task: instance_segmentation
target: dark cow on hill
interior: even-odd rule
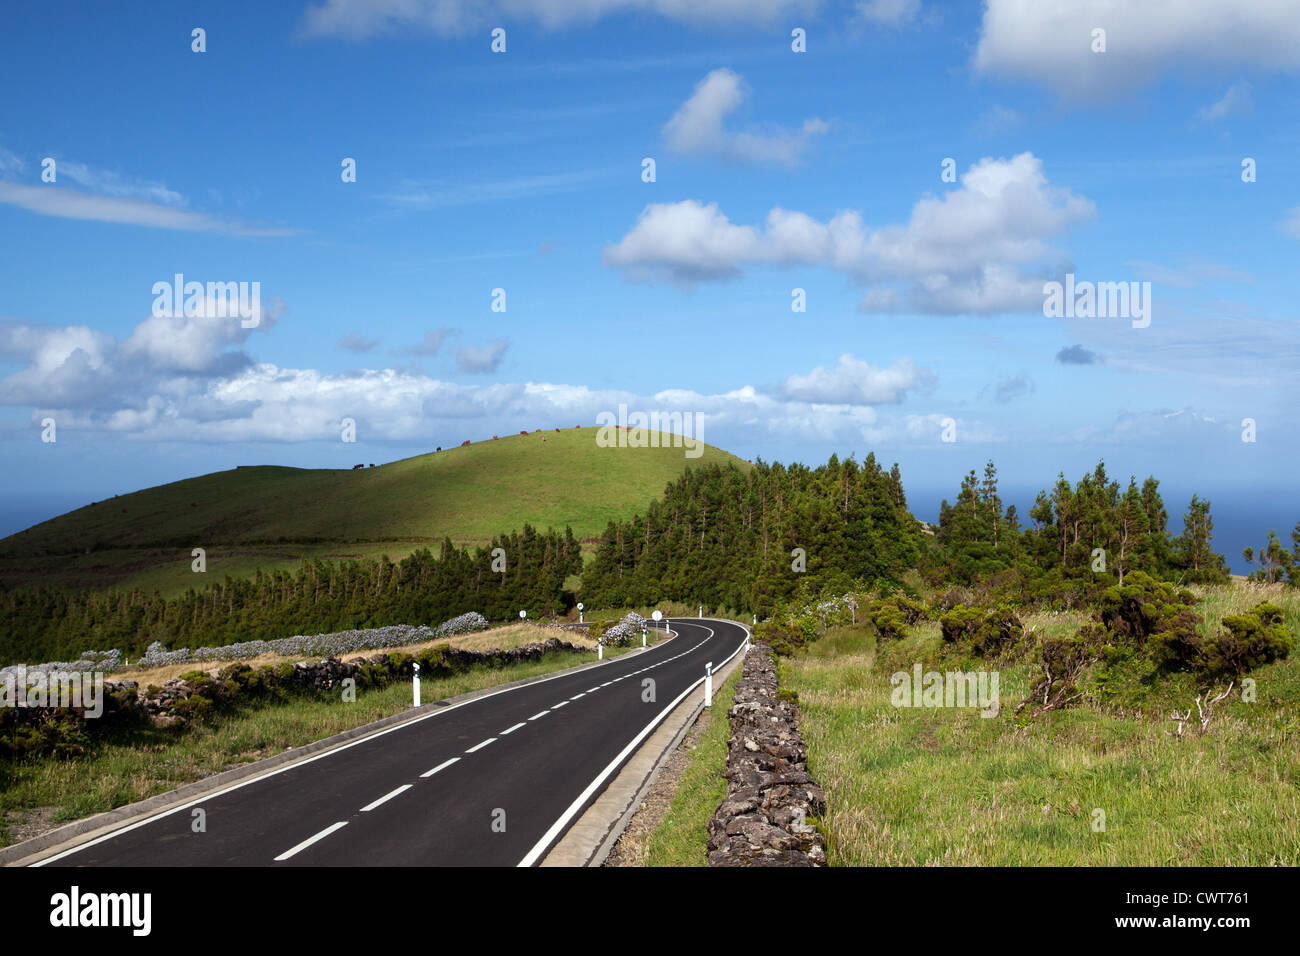
[[[366,466],[363,464],[357,464],[353,466],[352,470],[355,470],[362,469]]]
[[[461,447],[469,446],[472,442],[470,440],[466,440],[462,442],[462,446]]]

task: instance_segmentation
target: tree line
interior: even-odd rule
[[[489,546],[470,551],[444,540],[438,558],[424,548],[394,563],[389,557],[343,562],[305,561],[294,571],[259,572],[251,579],[229,578],[171,599],[137,589],[75,592],[46,587],[26,587],[0,592],[0,662],[74,660],[83,650],[119,648],[134,656],[156,639],[168,647],[214,646],[256,638],[266,639],[405,623],[436,623],[471,610],[497,620],[516,617],[521,609],[533,614],[562,613],[573,600],[563,591],[566,578],[582,571],[581,547],[569,529],[540,533],[526,524],[523,531],[496,537]]]
[[[582,575],[582,595],[594,606],[642,606],[666,599],[767,614],[793,595],[802,580],[806,587],[847,589],[858,583],[897,584],[906,570],[916,566],[920,553],[920,524],[909,514],[898,465],[886,472],[870,453],[862,464],[833,456],[822,466],[767,464],[760,459],[749,472],[730,464],[692,468],[665,488],[664,497],[630,520],[609,523]]]
[[[1023,580],[1087,581],[1099,584],[1123,583],[1124,575],[1137,569],[1159,579],[1218,584],[1229,580],[1226,561],[1212,549],[1213,525],[1210,502],[1193,495],[1182,518],[1183,534],[1170,536],[1169,516],[1156,478],[1149,476],[1140,484],[1131,476],[1126,487],[1108,476],[1103,462],[1073,485],[1061,473],[1051,490],[1040,490],[1024,524],[1014,505],[1005,505],[999,494],[996,465],[989,460],[981,477],[972,469],[964,479],[953,503],[943,500],[935,536],[938,547],[929,560],[931,575],[964,585],[1012,570]]]

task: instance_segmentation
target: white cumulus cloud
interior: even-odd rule
[[[1041,306],[1043,268],[1060,258],[1048,242],[1096,215],[1092,201],[1049,183],[1038,158],[1026,152],[1009,159],[982,159],[961,176],[961,187],[938,197],[926,196],[915,204],[908,224],[868,228],[857,211],[842,211],[823,223],[802,212],[773,208],[762,227],[734,223],[715,205],[692,200],[646,206],[633,228],[603,253],[606,264],[621,268],[631,278],[667,277],[685,283],[734,277],[746,266],[825,265],[870,286],[860,306],[866,311],[892,311],[902,307],[933,313],[989,313]]]
[[[664,134],[669,147],[680,153],[713,155],[727,161],[774,163],[791,166],[796,164],[810,137],[826,131],[828,124],[817,118],[808,118],[798,132],[779,130],[766,133],[727,130],[724,125],[725,118],[737,109],[747,96],[743,79],[733,71],[723,68],[714,70],[697,84],[691,96],[665,125]]]
[[[1300,66],[1300,20],[1294,0],[1082,0],[986,0],[974,65],[978,72],[1028,80],[1076,100],[1104,99],[1147,84],[1168,70],[1196,76],[1211,68],[1248,67],[1263,70],[1293,71]],[[1093,53],[1093,30],[1105,29],[1106,52]]]

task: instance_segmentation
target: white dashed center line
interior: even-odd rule
[[[526,726],[525,722],[520,722],[501,732],[501,735],[507,735],[520,728]]]
[[[347,825],[347,820],[335,823],[324,830],[302,842],[285,852],[274,858],[275,861],[282,861],[288,859],[339,829]]]
[[[527,719],[530,721],[534,721],[544,716],[551,711],[547,710],[544,710]]]
[[[453,757],[434,768],[420,775],[423,779],[431,776],[460,760],[460,757]]]
[[[471,754],[485,747],[496,740],[496,737],[491,737],[470,748],[465,751],[466,754]]]
[[[361,808],[361,812],[367,812],[372,810],[398,795],[411,788],[412,784],[407,784],[399,787],[369,804]]]

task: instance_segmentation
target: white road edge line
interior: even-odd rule
[[[470,748],[465,751],[466,754],[471,754],[485,747],[496,740],[496,737],[491,737]]]
[[[361,812],[368,812],[376,808],[391,799],[411,788],[413,784],[406,784],[397,788],[367,805],[361,808]]]
[[[422,778],[428,778],[449,766],[460,760],[460,757],[453,757],[419,776]]]
[[[347,825],[347,821],[339,821],[276,857],[274,861],[278,862],[286,860],[343,827]]]
[[[507,735],[520,728],[526,726],[526,722],[519,722],[507,729],[502,731],[501,734],[502,736]]]
[[[636,736],[584,790],[554,823],[517,865],[522,868],[535,864],[546,849],[604,782],[641,743],[693,690],[704,682],[705,677],[701,676],[689,686],[645,727]],[[743,640],[728,657],[719,663],[715,669],[719,670],[746,646]],[[749,637],[749,629],[739,624]],[[716,633],[710,628],[706,628],[710,633],[710,638]]]
[[[208,793],[144,818],[29,865],[35,867],[42,867],[167,817],[203,803],[208,803],[226,794],[277,775],[338,754],[353,747],[370,742],[395,731],[409,728],[427,720],[498,695],[535,686],[572,675],[567,669],[538,680],[510,687],[504,687],[471,699],[459,702],[318,753],[310,757],[282,765],[265,773],[241,780],[213,793]],[[622,656],[609,658],[595,666],[602,666],[623,660]],[[679,636],[675,635],[656,647],[660,647]]]

